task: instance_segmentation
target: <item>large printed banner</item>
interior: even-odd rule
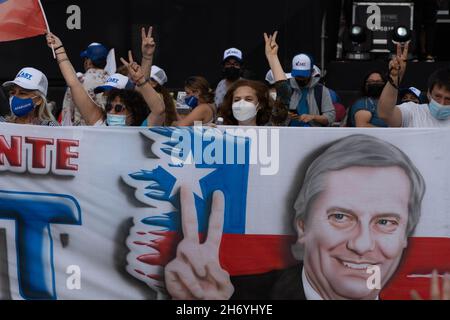
[[[436,269],[441,276],[450,270],[450,152],[446,145],[450,138],[450,130],[418,130],[396,129],[377,130],[289,128],[189,128],[185,129],[169,128],[52,128],[7,124],[0,126],[0,299],[146,299],[168,297],[163,268],[175,258],[178,244],[183,238],[183,230],[197,230],[201,240],[208,235],[213,193],[219,190],[224,194],[224,214],[218,239],[220,267],[234,279],[240,276],[256,277],[275,270],[286,270],[296,265],[314,287],[331,288],[332,293],[321,298],[364,298],[372,288],[366,288],[369,265],[380,270],[380,299],[409,299],[412,288],[427,298],[432,271]],[[180,186],[188,187],[193,197],[196,217],[190,220],[182,216],[184,205],[180,199]],[[311,298],[311,288],[304,282],[300,290]]]

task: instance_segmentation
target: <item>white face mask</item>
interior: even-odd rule
[[[243,122],[253,119],[257,114],[257,107],[254,103],[243,100],[241,100],[234,103],[233,102],[232,109],[233,115],[238,121]]]

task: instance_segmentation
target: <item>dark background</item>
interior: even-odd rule
[[[77,71],[83,71],[79,54],[90,42],[99,42],[116,49],[117,60],[131,48],[140,58],[140,27],[154,25],[154,36],[157,42],[157,50],[154,63],[164,68],[169,76],[168,87],[180,87],[188,76],[197,74],[205,76],[212,82],[219,80],[221,69],[220,65],[224,50],[230,47],[237,47],[243,51],[247,69],[252,70],[257,77],[263,77],[269,68],[265,58],[263,32],[280,31],[280,58],[288,65],[293,56],[300,51],[309,52],[319,61],[320,57],[320,39],[322,12],[325,1],[310,0],[302,1],[285,0],[269,1],[229,0],[225,1],[197,0],[123,0],[116,1],[96,0],[82,0],[75,3],[82,9],[82,30],[67,30],[66,23],[68,16],[66,9],[74,0],[42,0],[52,32],[61,38]],[[0,44],[0,57],[1,65],[0,80],[11,79],[21,67],[27,65],[34,66],[44,71],[51,82],[62,80],[61,76],[43,37],[33,38]]]

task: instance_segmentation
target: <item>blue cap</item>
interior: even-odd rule
[[[91,43],[86,50],[81,53],[81,58],[88,58],[93,61],[96,62],[103,60],[107,58],[109,52],[107,48],[101,44],[99,43]]]

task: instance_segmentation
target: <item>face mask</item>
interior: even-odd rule
[[[368,97],[373,98],[379,98],[381,95],[385,85],[383,84],[370,84],[368,85],[367,86],[366,93]]]
[[[438,120],[446,120],[450,118],[450,106],[446,106],[442,105],[435,101],[436,100],[431,99],[431,101],[429,104],[429,109],[433,117],[437,119]]]
[[[199,102],[197,97],[193,96],[189,96],[191,97],[186,97],[185,100],[185,104],[190,107],[193,108],[197,107]]]
[[[224,78],[231,81],[235,81],[239,79],[240,78],[241,70],[241,69],[233,67],[227,67],[223,69],[223,74]]]
[[[302,78],[296,78],[295,80],[299,87],[302,88],[306,87],[310,82],[310,81],[309,77],[308,79]]]
[[[108,126],[126,126],[126,115],[107,114],[107,122]]]
[[[10,107],[11,111],[14,115],[18,117],[22,117],[28,115],[30,112],[34,110],[35,106],[34,102],[33,102],[32,98],[23,99],[15,96],[10,97]]]
[[[242,122],[250,120],[257,116],[257,106],[254,104],[250,102],[244,100],[240,100],[240,101],[233,103],[232,108],[233,115],[238,121]]]

